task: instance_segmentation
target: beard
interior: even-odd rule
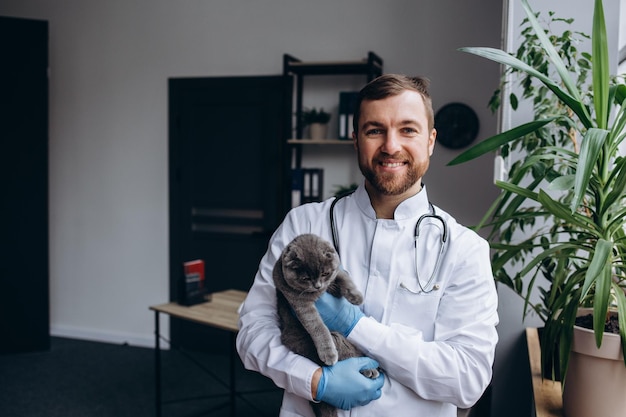
[[[359,157],[359,167],[366,180],[381,194],[390,196],[403,194],[421,180],[429,166],[428,158],[421,162],[416,162],[406,154],[396,154],[389,156],[382,154],[375,158],[373,162],[373,167],[376,167],[382,161],[388,158],[406,161],[407,168],[402,174],[384,173],[379,173],[373,168]]]

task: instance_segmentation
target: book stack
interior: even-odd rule
[[[358,92],[351,92],[344,91],[339,93],[339,139],[346,140],[352,140],[353,124],[353,118],[355,110],[357,98],[358,98]]]

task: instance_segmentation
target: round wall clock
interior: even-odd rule
[[[451,149],[457,149],[465,147],[476,139],[479,129],[479,120],[476,114],[472,108],[462,103],[454,102],[445,105],[436,112],[435,119],[435,128],[437,132],[436,140],[444,146]]]

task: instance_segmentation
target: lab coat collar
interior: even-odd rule
[[[415,195],[403,201],[396,209],[394,215],[394,220],[404,220],[420,216],[429,212],[429,202],[425,185],[423,185],[421,191]],[[355,196],[357,204],[363,213],[369,218],[376,219],[376,215],[370,201],[369,196],[365,189],[364,182],[356,189]]]

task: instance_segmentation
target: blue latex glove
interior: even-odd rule
[[[361,370],[377,368],[379,365],[377,361],[366,357],[356,357],[343,360],[331,366],[322,367],[322,375],[318,385],[316,400],[325,402],[337,408],[348,410],[356,406],[366,405],[371,401],[380,398],[382,386],[384,385],[384,377],[382,373],[375,379],[371,379],[361,374]]]
[[[350,303],[343,297],[338,298],[328,293],[324,293],[315,303],[317,309],[323,321],[330,331],[334,331],[342,333],[346,338],[358,322],[364,315],[357,306]]]

